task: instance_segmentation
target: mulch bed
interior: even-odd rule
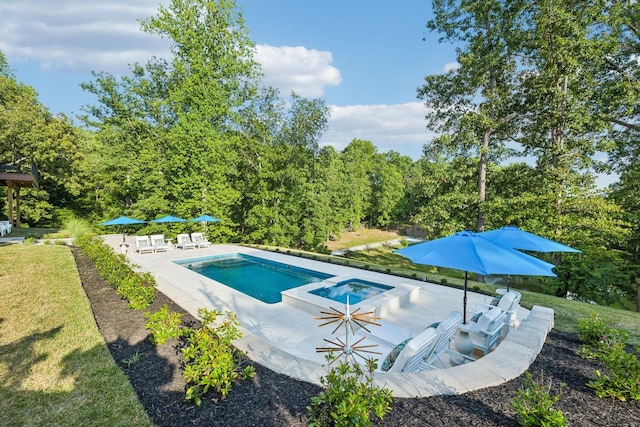
[[[128,378],[154,424],[161,426],[307,426],[306,408],[311,398],[321,392],[319,387],[272,371],[258,364],[252,363],[256,370],[256,375],[252,380],[237,382],[226,399],[206,395],[200,408],[184,400],[186,384],[179,371],[182,360],[179,342],[173,341],[157,347],[149,341],[142,311],[132,310],[98,274],[93,263],[77,248],[72,248],[84,289],[90,301],[97,324],[115,361]],[[554,407],[564,412],[570,426],[640,426],[640,403],[598,398],[585,384],[595,378],[595,370],[603,368],[599,362],[583,360],[574,354],[581,345],[576,335],[553,330],[549,335],[541,353],[529,369],[536,379],[542,373],[546,381],[552,381],[552,392],[562,395]],[[522,377],[501,385],[460,395],[408,399],[396,397],[392,405],[392,412],[382,420],[374,420],[374,426],[518,426],[516,413],[510,403],[523,384]],[[166,303],[172,311],[184,313],[183,321],[193,325],[196,320],[159,291],[155,301],[148,310],[154,312]],[[128,363],[136,354],[140,356],[136,363]]]

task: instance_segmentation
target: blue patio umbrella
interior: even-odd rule
[[[515,226],[505,226],[501,228],[480,233],[480,236],[492,242],[510,248],[538,252],[568,252],[579,253],[579,250],[525,231]]]
[[[190,220],[188,221],[193,222],[202,222],[203,224],[203,230],[206,234],[207,229],[206,224],[209,222],[221,222],[221,220],[215,217],[210,216],[210,215],[205,214]]]
[[[110,220],[104,222],[99,224],[101,226],[110,226],[119,225],[123,226],[126,225],[141,224],[147,222],[145,221],[125,216],[120,216],[120,217]],[[125,234],[123,230],[123,244],[125,241]]]
[[[554,265],[512,249],[497,245],[483,238],[477,233],[469,231],[463,231],[450,236],[410,246],[396,251],[399,254],[408,258],[415,263],[461,270],[465,272],[463,307],[463,322],[466,323],[467,290],[468,272],[486,275],[496,274],[519,275],[548,276],[556,277],[552,270]]]
[[[188,220],[191,222],[221,222],[221,220],[215,217],[210,216],[205,214],[195,218]]]
[[[166,215],[166,216],[152,220],[149,222],[158,223],[165,223],[184,222],[188,222],[185,219],[177,217],[170,215]]]

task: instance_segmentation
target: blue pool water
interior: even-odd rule
[[[394,287],[359,279],[349,279],[344,281],[339,282],[335,285],[330,287],[322,287],[308,292],[317,295],[339,302],[346,304],[348,295],[350,304],[356,304],[373,296],[378,295]]]
[[[334,276],[322,273],[243,254],[226,254],[226,255],[186,260],[180,260],[175,262],[207,277],[262,301],[266,303],[276,303],[281,301],[281,291],[297,287],[314,282],[318,282]]]

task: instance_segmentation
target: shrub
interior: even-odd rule
[[[448,280],[445,278],[444,278],[440,280],[440,282],[443,286],[444,285],[448,284]],[[425,279],[426,281],[426,278]]]
[[[640,401],[640,364],[635,354],[625,351],[625,344],[620,342],[612,346],[608,347],[601,347],[599,352],[597,352],[597,356],[604,364],[607,372],[596,371],[597,379],[586,384],[594,390],[597,396],[601,397],[611,397],[622,401],[631,400]],[[635,350],[640,352],[640,347]]]
[[[359,364],[340,361],[338,365],[330,370],[326,376],[321,377],[321,383],[325,390],[321,391],[318,395],[312,398],[311,403],[306,409],[310,420],[310,427],[339,426],[371,426],[370,416],[372,412],[381,419],[391,411],[392,396],[390,390],[373,386],[373,373],[377,366],[373,359],[368,359],[367,364],[368,376]],[[330,363],[335,360],[331,352],[327,358]]]
[[[168,304],[164,304],[160,309],[153,313],[149,312],[145,312],[144,315],[147,320],[145,327],[150,330],[150,341],[157,345],[163,345],[169,338],[177,339],[181,337],[183,333],[183,328],[181,328],[182,318],[182,314],[174,312],[169,312]]]
[[[512,406],[518,413],[520,426],[542,426],[557,427],[566,426],[567,422],[561,411],[556,409],[552,408],[553,404],[559,400],[560,396],[551,394],[551,389],[552,385],[551,381],[545,383],[543,375],[541,373],[539,381],[534,381],[531,373],[527,371],[524,375],[524,383],[522,388],[516,392],[516,396],[512,402]]]
[[[129,302],[129,306],[133,309],[142,309],[148,307],[154,300],[156,291],[155,286],[156,286],[155,279],[150,274],[146,273],[142,274],[133,272],[124,254],[115,254],[111,248],[104,244],[101,239],[88,235],[86,235],[76,240],[76,242],[86,255],[94,262],[101,277],[124,298]]]
[[[599,314],[593,311],[588,317],[579,318],[577,327],[578,331],[578,336],[584,344],[594,346],[612,338],[615,334],[615,332],[611,326],[611,322],[605,319],[601,318]]]
[[[223,320],[217,321],[218,316],[223,314],[219,311],[200,308],[198,314],[202,322],[202,328],[189,331],[187,338],[188,346],[182,350],[185,361],[183,375],[189,386],[186,392],[186,399],[194,401],[197,406],[201,406],[201,396],[211,389],[221,394],[223,398],[230,392],[233,383],[239,379],[247,379],[254,376],[256,370],[250,365],[241,370],[241,358],[231,345],[232,341],[241,337],[241,333],[238,328],[237,316],[233,313],[227,312]]]

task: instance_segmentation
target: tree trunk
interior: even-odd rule
[[[478,208],[477,231],[480,232],[484,231],[485,223],[485,219],[484,204],[486,200],[486,184],[487,162],[487,153],[489,146],[491,130],[486,130],[483,136],[482,147],[480,152],[480,156],[478,170]]]

